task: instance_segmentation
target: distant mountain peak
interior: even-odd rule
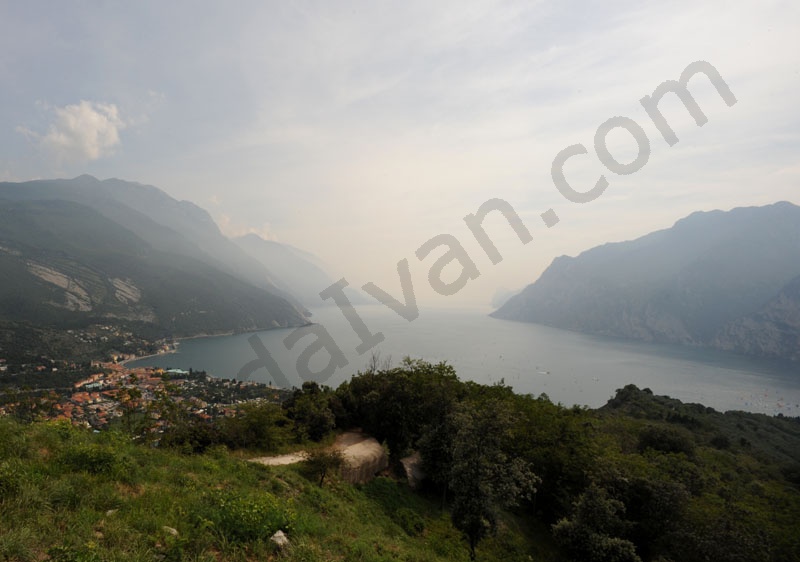
[[[800,274],[800,207],[785,201],[761,207],[741,207],[726,211],[696,212],[676,222],[673,227],[646,235],[635,240],[602,245],[585,251],[575,258],[557,257],[540,278],[492,314],[498,318],[536,322],[570,330],[650,341],[658,341],[717,347],[750,354],[800,359],[800,296],[792,283]]]
[[[81,175],[76,177],[71,180],[71,181],[76,182],[97,182],[101,181],[97,178],[89,174],[83,174]]]

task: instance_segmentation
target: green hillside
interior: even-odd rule
[[[201,455],[184,455],[169,449],[161,450],[132,444],[124,435],[111,433],[97,435],[58,423],[21,426],[7,418],[0,418],[0,560],[30,561],[46,559],[58,561],[247,560],[277,560],[277,548],[267,540],[276,531],[283,528],[293,545],[283,561],[373,560],[445,561],[468,559],[467,549],[437,501],[417,495],[391,479],[380,478],[364,486],[354,486],[335,480],[321,487],[298,466],[270,467],[247,462],[219,447]],[[487,543],[485,560],[513,560],[546,547],[535,546],[527,536],[531,523],[509,516],[501,533]]]
[[[18,183],[0,182],[0,198],[16,201],[69,201],[92,209],[134,234],[151,246],[167,253],[190,258],[214,269],[224,271],[245,283],[265,290],[290,302],[301,314],[306,311],[293,295],[276,286],[277,281],[269,268],[246,255],[243,250],[222,234],[210,215],[204,210],[189,201],[178,201],[156,187],[117,179],[99,180],[87,174],[71,179],[40,180]]]
[[[800,420],[735,412],[722,413],[626,386],[601,409],[567,408],[540,397],[516,395],[504,384],[489,386],[459,381],[451,366],[408,360],[398,367],[361,372],[335,390],[307,383],[281,404],[258,402],[240,406],[238,415],[207,421],[191,416],[186,402],[161,398],[145,410],[129,404],[113,430],[95,433],[52,422],[21,423],[0,417],[0,560],[185,560],[422,561],[470,559],[594,562],[795,562],[800,560]],[[314,462],[271,468],[244,459],[299,448],[320,452],[336,430],[358,426],[384,443],[390,455],[390,471],[366,485],[349,485],[322,469],[325,453]],[[411,492],[398,460],[413,450],[420,454],[425,478],[419,491]],[[281,529],[293,545],[280,554],[268,539]],[[171,421],[163,433],[154,432],[158,418]],[[26,407],[27,415],[47,409]]]
[[[188,256],[166,252],[144,241],[133,233],[88,207],[65,201],[0,201],[0,318],[54,327],[79,326],[110,319],[122,320],[156,329],[175,336],[217,332],[250,330],[304,324],[305,320],[295,307],[280,297],[242,281],[234,276]]]

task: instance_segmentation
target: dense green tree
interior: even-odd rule
[[[160,438],[160,445],[174,447],[188,453],[202,453],[211,446],[222,443],[223,439],[219,424],[213,421],[203,419],[192,412],[188,401],[177,401],[170,392],[176,389],[167,383],[166,390],[157,393],[156,399],[151,403],[151,412],[161,420],[164,424]]]
[[[598,453],[596,438],[596,420],[587,410],[580,408],[568,408],[552,403],[545,394],[538,397],[515,395],[513,401],[516,422],[512,430],[514,437],[510,446],[513,454],[527,460],[542,480],[536,495],[534,510],[548,522],[554,522],[568,514],[576,497],[589,485],[588,473],[595,464]]]
[[[321,387],[315,382],[304,382],[301,389],[297,389],[284,405],[287,412],[288,417],[294,421],[294,430],[298,441],[302,442],[308,439],[320,441],[337,426],[335,416],[330,406],[330,399],[334,396],[329,389]]]
[[[315,478],[319,478],[318,486],[322,486],[326,477],[340,470],[344,464],[345,460],[342,452],[337,449],[329,449],[325,450],[316,450],[308,453],[304,462],[306,469],[311,476]]]
[[[154,420],[149,414],[143,398],[142,392],[137,386],[128,386],[119,389],[116,393],[116,399],[118,403],[121,414],[119,422],[123,431],[138,438],[146,436],[154,426]],[[132,384],[137,382],[134,375],[133,377]]]
[[[336,392],[344,410],[349,413],[347,420],[350,424],[359,426],[381,441],[385,441],[393,455],[398,458],[414,446],[430,424],[440,419],[446,404],[454,400],[458,393],[463,393],[464,384],[459,382],[452,366],[445,363],[433,364],[423,361],[406,358],[399,367],[382,370],[371,369],[364,373],[359,373],[338,388]]]
[[[217,425],[211,422],[195,417],[182,420],[178,423],[165,429],[160,440],[160,445],[177,448],[186,453],[203,453],[209,448],[224,441],[223,437]]]
[[[453,461],[453,451],[455,436],[457,430],[452,412],[444,411],[441,419],[431,424],[419,440],[417,444],[417,449],[421,456],[422,470],[428,482],[441,490],[443,508],[446,501],[447,491],[449,486]]]
[[[289,440],[291,429],[291,424],[281,406],[273,403],[264,402],[246,404],[238,408],[237,415],[233,417],[223,419],[220,424],[221,438],[226,445],[233,448],[252,448],[267,451],[275,451]]]
[[[492,399],[477,403],[462,403],[453,416],[454,435],[449,485],[453,498],[451,516],[454,526],[462,532],[468,542],[471,559],[475,560],[477,544],[485,537],[496,532],[500,510],[516,505],[522,500],[531,497],[539,480],[526,462],[519,458],[511,458],[507,453],[509,440],[514,421],[507,404]]]
[[[553,526],[553,536],[565,549],[575,562],[642,562],[632,541],[621,538],[628,530],[628,524],[624,519],[625,507],[623,503],[610,497],[606,490],[593,484],[576,501],[572,517],[563,519]]]
[[[669,480],[660,475],[650,477],[634,476],[621,476],[609,484],[615,498],[619,498],[625,504],[625,517],[630,523],[626,535],[636,546],[641,556],[646,558],[669,549],[668,544],[678,529],[677,523],[683,519],[690,499],[690,494],[683,484]]]
[[[689,517],[680,520],[681,531],[676,535],[673,545],[676,559],[686,562],[699,562],[710,560],[717,562],[767,562],[773,560],[798,560],[800,555],[800,545],[795,531],[794,552],[775,552],[766,528],[757,522],[755,510],[740,507],[728,501],[723,509],[712,509],[710,502]]]
[[[691,458],[694,454],[695,445],[691,435],[688,431],[681,428],[661,425],[649,425],[641,431],[639,439],[639,450],[642,451],[649,449],[667,453],[682,453]]]

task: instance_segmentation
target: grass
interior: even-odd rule
[[[269,467],[245,461],[218,447],[202,455],[188,455],[133,444],[122,435],[111,432],[96,434],[60,423],[38,423],[25,426],[0,417],[0,561],[28,561],[49,560],[64,562],[163,560],[216,561],[280,560],[295,561],[410,561],[468,560],[468,549],[437,500],[413,493],[403,484],[383,477],[363,486],[354,486],[335,479],[322,488],[305,477],[299,466]],[[528,520],[508,515],[498,535],[480,544],[479,560],[549,560],[555,558],[548,535]],[[289,550],[280,554],[268,538],[281,528],[292,541]]]

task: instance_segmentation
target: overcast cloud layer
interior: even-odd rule
[[[357,287],[371,280],[399,295],[396,261],[408,257],[419,298],[430,303],[487,302],[496,287],[521,287],[535,279],[554,257],[663,228],[690,212],[787,200],[800,204],[800,36],[800,5],[796,2],[458,2],[240,2],[233,4],[190,2],[80,3],[5,2],[0,9],[0,180],[93,174],[155,184],[178,199],[189,199],[206,208],[229,234],[256,232],[313,252]],[[680,141],[670,148],[637,101],[699,59],[714,64],[739,101],[729,108],[702,75],[689,84],[709,122],[700,128],[671,93],[660,106]],[[649,163],[632,175],[617,175],[603,168],[592,148],[597,125],[616,115],[629,116],[645,130],[651,149]],[[434,255],[420,263],[413,254],[426,240],[445,231],[458,237],[482,273],[454,298],[431,292],[426,279]],[[462,222],[464,217],[495,196],[511,203],[530,230],[534,241],[524,246],[498,218],[485,223],[505,260],[493,266]],[[570,160],[564,170],[573,186],[584,192],[604,173],[611,185],[599,199],[582,205],[565,200],[549,177],[553,158],[562,148],[582,142],[590,153]],[[608,146],[620,162],[636,157],[636,143],[619,128],[608,135]],[[552,207],[562,221],[548,230],[538,215]]]

